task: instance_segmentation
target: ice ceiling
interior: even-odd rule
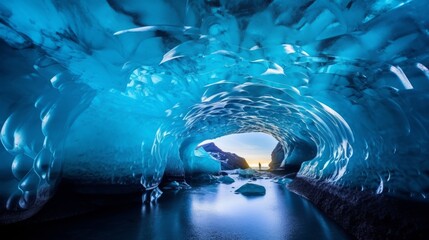
[[[287,152],[283,164],[302,164],[299,176],[328,181],[334,184],[400,197],[426,201],[429,193],[428,104],[429,74],[428,65],[429,25],[425,0],[336,0],[228,1],[224,0],[188,1],[64,1],[50,0],[30,1],[16,1],[0,2],[1,65],[0,114],[2,148],[0,152],[0,209],[2,221],[15,221],[32,215],[51,197],[60,179],[68,179],[77,183],[113,186],[142,184],[147,189],[156,187],[165,172],[173,174],[192,174],[202,157],[195,155],[195,147],[202,141],[233,133],[264,132],[279,140]]]

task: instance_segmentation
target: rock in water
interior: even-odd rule
[[[230,184],[236,181],[232,178],[228,176],[223,176],[218,179],[218,180],[223,183],[226,184]]]
[[[266,191],[265,187],[262,186],[257,184],[249,183],[247,183],[245,184],[235,191],[235,193],[241,193],[242,195],[249,196],[260,196],[265,195]]]
[[[175,190],[180,189],[180,185],[177,181],[173,181],[171,182],[170,182],[163,187],[163,189],[167,189],[165,190],[170,189]]]
[[[248,168],[250,169],[238,169],[237,172],[238,173],[240,177],[245,178],[250,178],[254,177],[257,172],[256,170],[252,169]]]

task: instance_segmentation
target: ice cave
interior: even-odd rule
[[[89,198],[100,197],[99,202],[117,202],[127,205],[126,197],[137,193],[143,202],[136,203],[150,211],[149,205],[163,204],[177,210],[174,196],[164,195],[172,188],[184,192],[199,189],[192,181],[226,181],[219,188],[230,188],[235,199],[255,204],[265,198],[280,202],[291,197],[273,197],[271,185],[259,196],[246,198],[233,192],[245,183],[253,188],[260,181],[273,181],[285,191],[321,212],[314,220],[327,218],[351,239],[429,239],[429,109],[425,107],[429,100],[429,21],[426,0],[157,0],[149,1],[127,0],[64,1],[52,0],[0,0],[0,119],[1,135],[0,156],[0,229],[31,229],[35,226],[56,226],[51,220],[60,219],[65,205],[82,204]],[[222,171],[219,159],[199,144],[205,140],[236,133],[262,132],[277,140],[268,172],[277,172],[276,177],[270,179],[263,177],[243,181],[241,185]],[[196,214],[200,211],[226,211],[229,205],[205,204],[195,194],[188,210],[183,209],[177,215]],[[164,222],[148,222],[141,210],[134,214],[163,234]],[[226,239],[220,226],[215,235],[204,235],[205,239]],[[278,234],[272,229],[270,239],[303,239]],[[254,170],[239,169],[235,178],[245,177]],[[188,227],[209,223],[196,216]],[[145,239],[167,239],[167,235],[143,235]],[[189,233],[176,237],[198,239],[203,236]],[[293,221],[285,216],[274,221]],[[231,233],[231,239],[245,239]],[[168,222],[169,216],[158,217]]]

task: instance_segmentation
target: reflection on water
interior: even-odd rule
[[[221,184],[209,186],[197,187],[185,192],[168,193],[160,200],[159,204],[155,206],[148,212],[147,207],[143,208],[143,222],[146,226],[150,225],[154,227],[149,229],[145,228],[144,237],[170,239],[174,238],[189,239],[347,239],[345,233],[336,225],[326,218],[316,209],[310,203],[267,179],[255,181],[265,186],[267,191],[265,196],[246,197],[239,194],[234,194],[234,190],[247,181],[239,181],[229,185]]]
[[[156,204],[140,206],[131,206],[55,222],[40,224],[26,233],[46,239],[177,239],[319,239],[348,239],[347,235],[336,225],[326,218],[307,201],[290,192],[284,187],[272,182],[268,179],[261,179],[254,182],[266,186],[266,196],[247,197],[233,192],[247,180],[239,180],[230,185],[218,184],[207,186],[195,187],[189,190],[175,191],[166,191]]]

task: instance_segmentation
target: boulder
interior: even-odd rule
[[[222,183],[226,184],[230,184],[236,181],[232,178],[228,176],[223,176],[219,178],[218,181],[220,181]]]
[[[235,191],[235,193],[240,193],[245,196],[260,196],[265,195],[266,191],[265,187],[257,184],[249,183],[247,183],[245,184]]]
[[[273,150],[271,154],[271,161],[269,164],[270,169],[272,170],[277,169],[280,167],[285,155],[284,150],[282,146],[279,141]]]

